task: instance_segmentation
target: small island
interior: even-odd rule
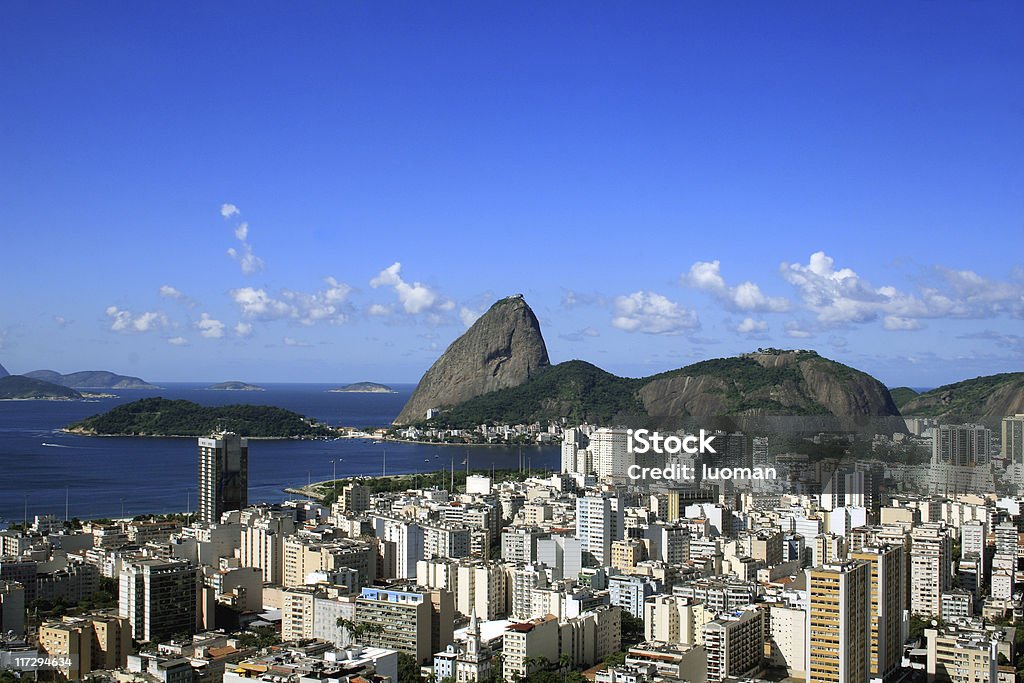
[[[336,430],[293,412],[278,407],[240,404],[221,406],[204,406],[185,400],[173,400],[158,397],[144,399],[121,405],[107,412],[80,420],[65,427],[64,431],[81,435],[95,436],[197,437],[223,430],[232,431],[249,438],[279,439],[337,437]]]
[[[226,381],[206,387],[207,390],[218,391],[265,391],[264,387],[239,381]]]
[[[356,383],[350,384],[340,387],[327,390],[333,393],[396,393],[394,389],[386,385],[372,382],[360,382]]]

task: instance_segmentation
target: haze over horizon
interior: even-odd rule
[[[106,369],[155,381],[354,382],[412,383],[497,298],[522,291],[539,317],[553,363],[580,357],[618,375],[639,376],[762,347],[807,348],[872,374],[889,385],[936,386],[974,376],[1024,370],[1024,266],[1023,73],[1020,3],[986,3],[746,6],[570,4],[562,5],[314,5],[303,8],[216,6],[10,6],[0,30],[5,99],[0,194],[4,265],[0,273],[0,362],[11,372]]]

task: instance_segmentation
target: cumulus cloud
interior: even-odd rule
[[[230,218],[239,214],[240,212],[237,206],[233,204],[229,203],[225,203],[221,205],[220,211],[222,218]]]
[[[369,315],[374,316],[382,317],[390,315],[393,309],[389,306],[377,303],[374,304],[370,305],[367,311]]]
[[[66,318],[60,315],[54,314],[52,318],[54,322],[58,327],[63,328],[67,326],[69,322]]]
[[[865,323],[881,319],[886,330],[912,330],[921,328],[921,320],[939,318],[985,318],[1007,314],[1024,318],[1024,283],[1013,281],[1002,282],[982,277],[973,271],[936,268],[940,282],[939,287],[921,287],[915,292],[907,292],[890,285],[874,286],[851,268],[837,268],[834,260],[822,251],[811,255],[807,264],[782,263],[781,272],[784,278],[797,289],[805,306],[815,313],[819,322],[829,324]]]
[[[292,290],[281,290],[277,296],[272,296],[263,289],[251,287],[245,287],[231,290],[229,294],[244,316],[265,321],[283,319],[293,319],[304,325],[310,326],[322,321],[337,323],[345,322],[348,318],[348,298],[352,291],[352,287],[329,276],[323,279],[326,286],[322,289],[311,293]]]
[[[786,298],[766,296],[757,284],[747,281],[731,287],[721,275],[720,260],[708,262],[697,262],[692,265],[689,271],[680,278],[682,284],[711,294],[725,305],[729,310],[739,311],[778,312],[789,310],[790,304]]]
[[[148,311],[135,315],[130,311],[121,309],[116,306],[112,305],[107,307],[106,314],[111,320],[111,330],[119,332],[146,332],[160,329],[170,326],[167,316],[162,311]]]
[[[451,300],[441,299],[439,294],[426,285],[419,282],[409,283],[401,277],[401,262],[396,262],[382,270],[370,282],[370,286],[375,289],[383,286],[392,288],[396,295],[401,306],[406,313],[415,315],[433,310],[450,311],[456,306]]]
[[[247,337],[251,335],[253,331],[253,324],[243,322],[239,321],[233,328],[236,336],[241,337]]]
[[[638,291],[629,295],[616,297],[614,301],[614,315],[611,325],[628,332],[638,332],[648,334],[679,334],[699,329],[700,324],[696,313],[683,307],[660,294],[653,292]]]
[[[250,287],[245,287],[231,290],[229,294],[234,302],[238,305],[243,315],[262,320],[272,320],[290,317],[295,315],[295,309],[289,304],[272,297],[263,289]]]
[[[168,339],[167,343],[174,346],[184,346],[189,344],[188,340],[181,336],[177,336]]]
[[[311,344],[291,337],[285,336],[283,340],[284,345],[288,346],[297,347],[310,347]]]
[[[205,338],[212,339],[218,339],[223,337],[225,333],[225,329],[226,325],[222,322],[213,318],[206,313],[202,313],[200,320],[195,323],[195,327],[200,330],[200,335]]]
[[[736,332],[743,334],[753,334],[768,332],[768,322],[756,320],[750,317],[747,317],[735,327]]]

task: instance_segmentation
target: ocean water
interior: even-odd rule
[[[189,400],[205,405],[244,403],[279,406],[330,424],[361,427],[386,425],[396,417],[415,386],[397,384],[395,394],[330,393],[328,384],[264,384],[266,392],[209,392],[200,384],[170,383],[157,390],[116,390],[117,398],[82,401],[0,401],[0,525],[47,512],[64,518],[66,502],[69,517],[90,518],[195,510],[198,458],[195,438],[88,437],[65,434],[59,428],[79,419],[108,410],[117,405],[152,396]],[[518,467],[520,448],[497,447],[475,448],[392,443],[385,445],[355,438],[324,441],[249,441],[249,502],[278,502],[289,497],[282,489],[331,478],[336,467],[337,476],[383,474],[385,462],[387,474],[430,472],[454,466],[464,469],[467,455],[471,471]],[[559,463],[558,447],[523,448],[524,459],[535,469],[555,469]]]

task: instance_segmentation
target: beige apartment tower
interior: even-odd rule
[[[806,570],[808,591],[807,662],[806,667],[807,683],[862,683],[869,678],[870,633],[871,615],[871,565],[865,561],[851,560],[843,563],[828,564]]]

